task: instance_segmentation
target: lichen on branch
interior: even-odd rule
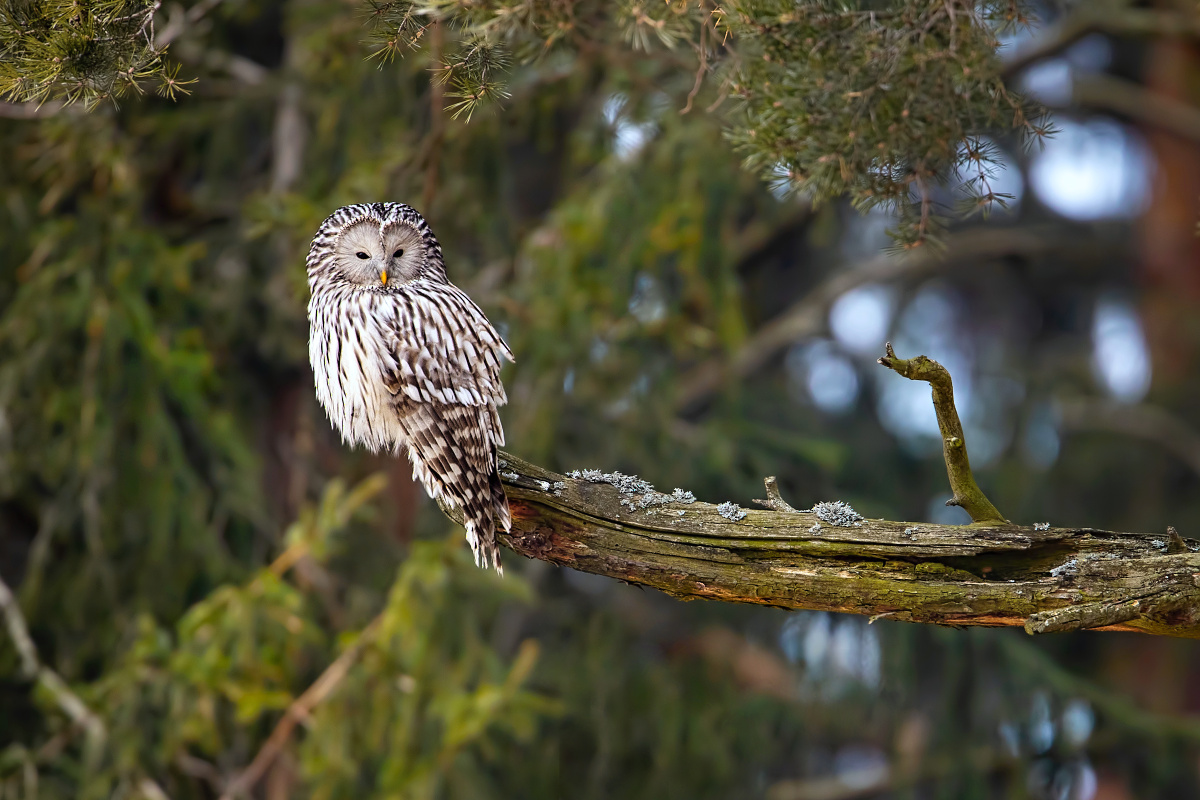
[[[505,453],[504,480],[512,512],[513,530],[499,537],[506,546],[527,557],[660,590],[677,597],[851,613],[904,621],[962,626],[1022,626],[1031,633],[1097,628],[1200,638],[1200,544],[1186,539],[1176,554],[1163,535],[1112,533],[1083,528],[1045,528],[1000,522],[963,527],[865,518],[850,526],[823,524],[815,509],[798,510],[783,502],[769,478],[767,484],[770,510],[744,510],[731,517],[717,505],[697,501],[642,508],[627,502],[618,485],[559,475]]]

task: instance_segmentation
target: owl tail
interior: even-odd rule
[[[503,575],[496,533],[496,522],[506,532],[511,529],[511,515],[499,474],[496,447],[489,442],[485,443],[483,430],[478,423],[478,410],[468,406],[441,406],[424,405],[400,419],[407,435],[407,447],[415,478],[422,483],[431,497],[441,498],[462,511],[467,538],[478,566],[494,568]]]
[[[502,576],[503,570],[496,534],[496,521],[505,533],[511,530],[511,516],[506,497],[498,473],[494,471],[489,477],[489,493],[485,496],[477,496],[471,499],[483,502],[467,502],[463,508],[467,540],[470,545],[477,565],[483,568],[494,567],[497,573]]]

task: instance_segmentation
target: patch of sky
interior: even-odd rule
[[[856,688],[878,691],[881,682],[882,650],[877,628],[869,625],[865,618],[830,614],[824,612],[795,612],[787,617],[780,630],[780,647],[788,661],[802,668],[803,674],[800,687],[802,695],[830,703]]]
[[[1072,86],[1074,77],[1072,64],[1064,57],[1043,60],[1026,69],[1018,82],[1021,91],[1037,101],[1053,107],[1061,107],[1070,103],[1072,95]]]
[[[600,337],[595,337],[592,342],[589,349],[589,357],[593,363],[598,363],[604,360],[610,352],[610,345]]]
[[[785,366],[789,388],[794,398],[802,402],[810,401],[822,411],[832,414],[841,414],[852,410],[859,393],[860,385],[858,371],[852,362],[830,340],[818,339],[798,343],[790,348],[785,358]]]
[[[660,282],[655,276],[642,272],[636,276],[633,290],[628,305],[629,312],[640,322],[645,325],[650,325],[659,322],[666,317],[667,310],[665,297]]]
[[[835,300],[830,309],[829,316],[830,329],[838,343],[847,351],[855,355],[876,357],[881,354],[890,328],[897,294],[893,288],[879,284],[865,284],[844,293]]]
[[[1067,703],[1061,715],[1062,736],[1065,744],[1071,749],[1082,749],[1090,738],[1095,726],[1095,715],[1089,703],[1085,700],[1076,698]]]
[[[1139,315],[1131,302],[1118,296],[1109,295],[1099,298],[1094,311],[1092,329],[1092,370],[1097,381],[1112,398],[1124,403],[1134,403],[1143,399],[1150,387],[1152,372],[1149,354]]]
[[[1085,121],[1055,120],[1060,132],[1045,141],[1045,147],[1033,154],[1029,169],[1030,183],[1039,199],[1051,210],[1067,218],[1084,221],[1117,218],[1133,218],[1140,215],[1148,202],[1153,168],[1152,158],[1142,139],[1131,130],[1110,119],[1097,118]]]
[[[617,158],[628,161],[637,156],[658,131],[658,127],[655,123],[647,121],[636,121],[630,117],[628,97],[622,93],[614,93],[608,97],[604,104],[602,113],[612,132],[612,149]]]

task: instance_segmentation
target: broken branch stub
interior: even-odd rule
[[[933,401],[943,444],[943,453],[953,497],[946,505],[959,505],[969,514],[975,523],[1003,524],[1008,522],[978,486],[971,471],[964,434],[954,401],[952,379],[948,370],[939,363],[923,355],[908,359],[898,359],[889,341],[885,346],[886,355],[877,362],[906,378],[931,383]]]

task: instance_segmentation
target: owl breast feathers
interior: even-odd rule
[[[513,360],[511,351],[475,303],[447,279],[440,246],[422,216],[404,204],[386,203],[345,206],[333,213],[319,228],[308,254],[310,357],[318,400],[347,443],[364,445],[373,451],[406,449],[415,475],[431,496],[461,509],[476,563],[502,572],[496,535],[496,520],[506,532],[511,528],[510,512],[498,472],[497,451],[505,442],[497,408],[507,401],[499,375],[502,359]]]

